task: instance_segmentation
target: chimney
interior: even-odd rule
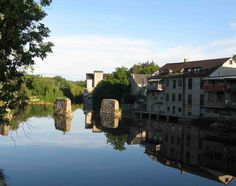
[[[187,62],[189,60],[186,58],[184,58],[184,62]]]

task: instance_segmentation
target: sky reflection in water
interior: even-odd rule
[[[19,127],[16,131],[12,130],[8,136],[0,136],[0,145],[1,149],[0,158],[0,167],[4,172],[7,177],[6,180],[8,184],[12,186],[19,185],[36,185],[63,185],[67,186],[72,185],[165,185],[222,185],[220,183],[188,173],[181,174],[179,170],[165,166],[157,161],[153,161],[144,153],[145,149],[139,145],[126,145],[126,151],[115,151],[111,145],[107,143],[107,139],[104,133],[94,133],[89,129],[85,129],[85,117],[82,110],[76,110],[73,115],[70,131],[64,132],[55,129],[54,119],[47,117],[38,118],[33,117]],[[229,185],[235,185],[234,181]]]

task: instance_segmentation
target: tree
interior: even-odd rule
[[[153,62],[152,60],[152,62],[146,61],[148,62],[136,64],[131,67],[129,71],[131,72],[129,73],[138,74],[152,74],[158,70],[159,68],[160,67]]]
[[[128,69],[124,67],[119,67],[105,80],[101,81],[96,87],[93,92],[92,98],[93,100],[93,109],[97,111],[98,110],[100,110],[101,103],[102,99],[116,99],[119,101],[121,101],[121,99],[124,94],[129,92],[129,83],[128,79],[129,75]]]
[[[49,42],[45,42],[44,39],[49,37],[50,30],[42,23],[43,18],[47,15],[43,8],[50,5],[51,0],[41,0],[37,1],[31,0],[1,0],[0,3],[0,73],[0,112],[2,117],[6,110],[14,108],[20,104],[22,104],[22,100],[24,96],[24,92],[19,91],[24,83],[24,78],[25,70],[35,64],[35,58],[39,58],[44,59],[48,53],[52,52],[53,43]]]

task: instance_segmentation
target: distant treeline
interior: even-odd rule
[[[48,103],[48,102],[52,103],[58,97],[66,97],[70,99],[71,99],[72,103],[82,103],[83,99],[83,90],[85,86],[85,82],[84,81],[80,81],[72,82],[74,81],[69,81],[59,76],[52,77],[47,77],[28,75],[26,78],[26,91],[25,91],[27,95],[30,99],[32,101],[38,102],[42,101]]]

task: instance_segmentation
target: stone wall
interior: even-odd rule
[[[117,100],[113,99],[103,99],[102,101],[101,108],[100,112],[111,113],[120,111],[119,110],[119,102]]]
[[[67,98],[58,98],[55,100],[54,107],[54,113],[57,114],[71,114],[72,111],[71,106],[71,100]]]

